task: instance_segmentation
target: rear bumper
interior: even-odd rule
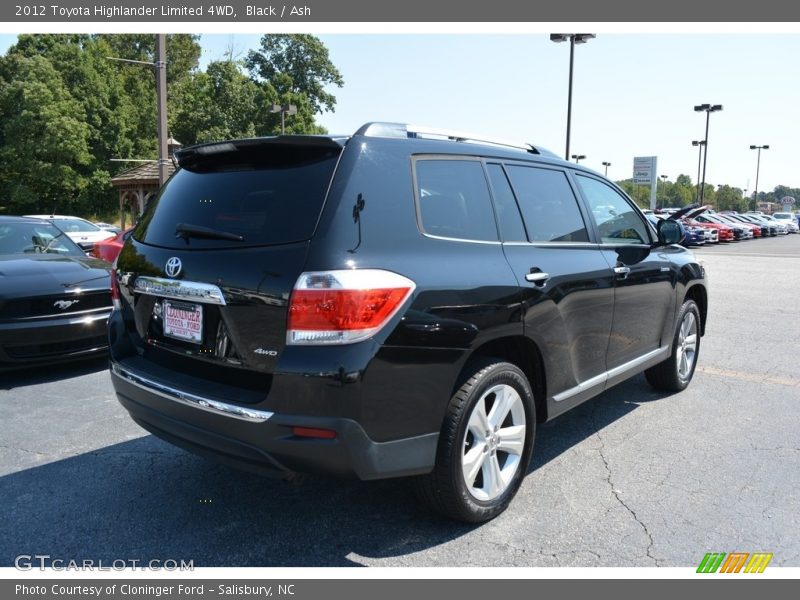
[[[221,398],[214,398],[175,389],[168,381],[136,368],[135,361],[111,361],[111,377],[118,399],[137,423],[158,437],[197,454],[246,470],[272,476],[287,476],[294,472],[318,472],[344,476],[354,476],[364,480],[405,476],[429,472],[433,468],[439,435],[434,433],[384,442],[373,441],[355,420],[344,418],[280,414],[231,403]],[[294,426],[331,430],[336,433],[335,439],[321,439],[295,436],[293,431]]]
[[[0,370],[19,368],[42,364],[87,358],[108,352],[107,331],[107,322],[110,308],[106,311],[99,311],[92,314],[69,317],[18,320],[0,323]]]

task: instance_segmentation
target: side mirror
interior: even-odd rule
[[[659,245],[668,245],[681,243],[685,236],[685,230],[683,225],[681,222],[674,220],[660,220],[657,225],[657,232]]]

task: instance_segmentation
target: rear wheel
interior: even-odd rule
[[[482,522],[493,518],[503,511],[517,492],[529,464],[535,432],[535,416],[533,396],[527,379],[522,371],[510,363],[494,361],[487,365],[479,367],[452,397],[440,437],[435,468],[430,474],[418,478],[418,490],[423,500],[437,511],[453,519],[470,522]]]
[[[668,359],[645,371],[645,375],[649,383],[656,388],[672,391],[682,391],[687,387],[693,376],[695,369],[700,346],[700,314],[696,303],[692,299],[687,299],[681,308],[673,341],[672,353]]]

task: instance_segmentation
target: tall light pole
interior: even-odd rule
[[[668,176],[666,175],[661,175],[659,176],[662,181],[662,193],[663,191],[663,187],[666,183]],[[666,198],[665,195],[662,201],[662,208],[664,208]]]
[[[607,178],[608,171],[608,167],[612,165],[611,164],[610,162],[603,161],[602,164],[605,168],[605,170],[604,174]]]
[[[769,145],[763,145],[759,146],[755,145],[750,145],[750,150],[756,149],[758,150],[757,157],[757,171],[756,176],[755,187],[753,197],[753,209],[754,211],[758,210],[757,199],[758,181],[759,177],[760,163],[760,154],[762,149],[769,149]]]
[[[573,154],[571,157],[571,158],[575,159],[576,164],[577,164],[582,160],[586,158],[586,155]]]
[[[570,45],[569,79],[568,92],[567,123],[565,159],[569,160],[570,154],[571,115],[572,107],[573,69],[574,67],[574,48],[576,44],[582,44],[596,37],[596,34],[580,33],[559,33],[555,34],[550,34],[550,41],[557,43],[569,41]]]
[[[699,203],[700,199],[700,177],[701,161],[703,152],[703,148],[707,142],[704,140],[693,140],[692,145],[698,147],[698,167],[696,183],[697,188],[697,192],[696,196],[695,201]]]
[[[694,106],[694,111],[699,112],[706,112],[707,116],[705,134],[705,149],[703,161],[703,166],[702,181],[700,191],[700,203],[702,204],[704,196],[704,192],[706,169],[709,133],[709,126],[710,114],[713,112],[722,111],[722,105],[702,104]]]

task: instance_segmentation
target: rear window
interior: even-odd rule
[[[269,143],[236,147],[226,143],[228,150],[190,157],[148,208],[134,233],[135,239],[148,244],[171,248],[185,248],[194,249],[275,245],[307,240],[312,236],[341,150],[337,148]],[[179,235],[178,223],[183,231],[191,230],[196,233]]]

